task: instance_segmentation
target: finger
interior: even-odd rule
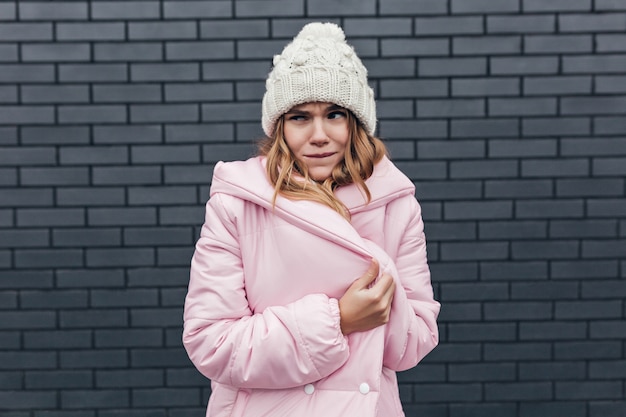
[[[362,288],[369,286],[373,281],[375,281],[378,276],[379,272],[379,265],[376,259],[372,258],[370,265],[368,269],[364,275],[357,280]]]

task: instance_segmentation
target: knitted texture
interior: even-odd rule
[[[295,106],[309,102],[330,102],[351,110],[370,134],[374,134],[376,127],[376,114],[374,94],[367,81],[367,71],[352,47],[347,44],[343,30],[335,24],[314,22],[305,25],[297,36],[284,49],[280,55],[274,55],[273,67],[266,82],[266,91],[262,103],[262,124],[264,132],[270,137],[273,133],[276,121],[285,113]]]

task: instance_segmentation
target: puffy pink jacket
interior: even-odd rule
[[[386,158],[380,162],[367,182],[373,198],[368,205],[356,185],[337,189],[336,195],[346,204],[352,215],[350,223],[332,209],[312,201],[293,201],[280,197],[272,209],[273,188],[266,179],[263,157],[256,157],[251,160],[216,164],[204,225],[192,260],[189,287],[185,303],[183,342],[190,358],[201,373],[212,380],[212,389],[207,412],[209,417],[347,417],[403,417],[395,372],[412,368],[438,344],[437,319],[440,305],[433,298],[420,207],[414,197],[414,185]],[[338,300],[352,283],[366,271],[372,256],[379,261],[381,268],[393,276],[397,283],[389,323],[371,330],[344,336],[340,331]]]

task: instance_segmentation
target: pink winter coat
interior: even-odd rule
[[[437,319],[440,305],[433,298],[420,207],[414,196],[414,185],[386,158],[379,162],[367,183],[373,198],[368,205],[358,188],[352,185],[338,189],[335,194],[350,210],[352,217],[350,222],[328,207],[311,201],[293,201],[278,196],[274,209],[271,202],[274,191],[265,174],[264,158],[258,157],[244,161],[220,163],[215,166],[210,199],[206,206],[206,219],[192,260],[189,287],[185,303],[183,342],[190,358],[201,373],[212,380],[212,389],[207,412],[209,417],[396,417],[403,416],[395,372],[412,368],[438,344]],[[372,256],[379,261],[381,269],[391,274],[397,282],[389,323],[369,331],[344,336],[340,330],[338,300],[352,283],[367,270]]]

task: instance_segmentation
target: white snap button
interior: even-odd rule
[[[313,385],[312,384],[308,384],[304,386],[304,392],[309,395],[313,394],[313,393],[315,389]]]
[[[360,393],[365,394],[369,393],[370,389],[369,385],[368,384],[364,382],[365,383],[360,384],[359,389]]]

